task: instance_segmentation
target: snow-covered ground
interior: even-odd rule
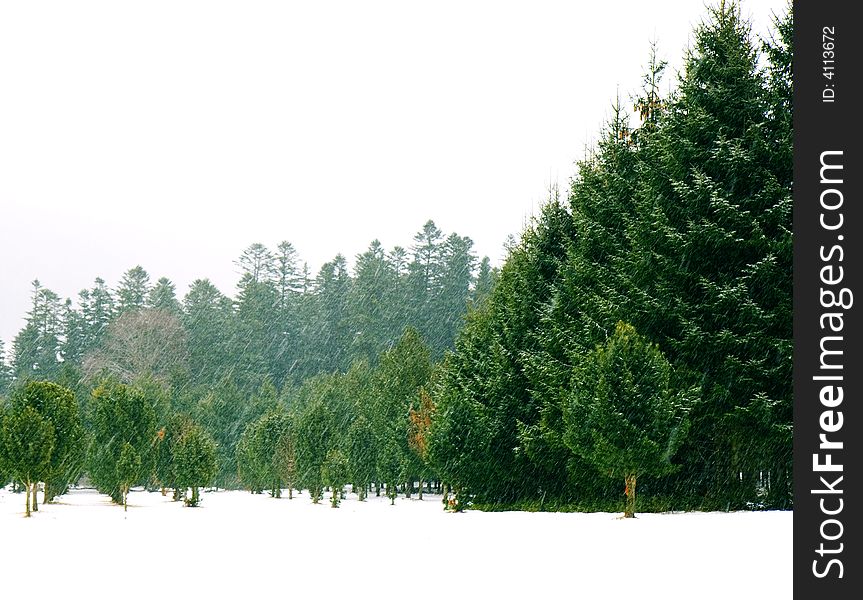
[[[0,596],[12,598],[12,592],[73,599],[190,598],[357,599],[570,599],[783,599],[792,597],[792,512],[640,514],[638,519],[619,519],[617,514],[507,513],[444,513],[439,496],[426,496],[423,501],[398,499],[393,507],[386,498],[372,498],[360,504],[351,493],[338,509],[311,504],[307,492],[291,500],[239,492],[205,492],[200,508],[186,508],[157,493],[132,491],[128,513],[93,490],[74,490],[27,519],[23,517],[24,495],[0,490]]]

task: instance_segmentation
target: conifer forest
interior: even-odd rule
[[[553,186],[541,208],[509,244],[502,265],[476,255],[469,231],[445,232],[431,220],[419,226],[410,247],[384,247],[377,239],[353,259],[339,254],[312,273],[290,240],[273,247],[253,242],[236,259],[236,292],[218,289],[203,275],[179,298],[170,276],[132,265],[119,282],[82,281],[78,297],[65,299],[35,280],[26,324],[12,340],[0,341],[0,485],[13,485],[29,515],[73,486],[93,486],[124,507],[131,488],[159,491],[188,506],[206,505],[209,489],[230,489],[334,506],[381,495],[397,506],[401,499],[435,494],[447,509],[642,512],[689,510],[788,509],[792,502],[792,66],[790,9],[775,19],[769,39],[757,38],[735,2],[721,2],[706,9],[678,73],[669,73],[656,50],[634,60],[644,65],[642,84],[629,101],[606,90],[614,112],[576,166],[567,189]]]

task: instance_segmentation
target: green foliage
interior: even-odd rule
[[[686,417],[698,391],[692,388],[678,391],[672,388],[672,367],[657,347],[644,341],[631,325],[619,322],[612,337],[603,345],[584,356],[573,372],[569,397],[563,412],[566,428],[565,441],[575,454],[583,458],[609,477],[627,478],[627,489],[634,484],[636,475],[669,475],[674,469],[671,460],[685,437],[688,426]]]
[[[116,479],[119,485],[122,500],[124,507],[124,511],[127,507],[127,499],[129,491],[132,485],[140,476],[142,463],[140,455],[129,442],[125,442],[122,446],[116,468]]]
[[[181,489],[192,488],[192,495],[185,500],[186,506],[198,506],[200,500],[199,495],[199,488],[206,486],[211,482],[217,471],[216,444],[205,430],[196,424],[190,422],[180,435],[174,448],[174,478]]]
[[[147,298],[150,291],[149,280],[149,274],[139,265],[130,269],[124,274],[117,291],[118,304],[117,309],[119,314],[139,310],[147,306]]]
[[[276,410],[268,413],[246,427],[241,440],[241,447],[238,447],[238,459],[241,463],[239,468],[240,475],[246,485],[255,492],[269,486],[273,498],[280,498],[283,484],[290,490],[297,485],[297,469],[296,444],[291,416],[283,410]]]
[[[371,424],[364,415],[360,415],[353,423],[348,431],[346,446],[349,477],[360,500],[364,500],[367,495],[367,490],[373,481],[377,473],[378,452],[377,443]]]
[[[51,423],[30,406],[19,406],[4,416],[0,430],[0,462],[15,480],[23,484],[26,489],[26,517],[31,515],[31,497],[33,510],[36,510],[36,489],[38,481],[44,480],[50,469],[51,454],[54,443],[54,432]]]
[[[51,456],[55,441],[54,430],[50,421],[42,416],[37,410],[30,406],[24,405],[12,409],[4,416],[2,425],[3,461],[4,466],[16,480],[26,485],[44,480],[50,469]]]
[[[642,123],[634,129],[619,102],[595,149],[580,163],[565,205],[555,194],[532,225],[512,247],[490,295],[469,316],[434,390],[437,411],[431,430],[430,458],[443,478],[478,502],[508,504],[549,498],[558,503],[602,504],[611,494],[595,475],[597,454],[608,457],[603,469],[625,461],[619,449],[649,461],[669,448],[652,448],[618,422],[634,445],[624,450],[621,440],[591,440],[596,451],[585,452],[583,440],[567,427],[587,422],[589,405],[573,403],[574,377],[597,345],[605,345],[620,320],[631,323],[646,340],[658,346],[672,367],[674,389],[699,381],[702,399],[690,412],[690,431],[679,452],[680,469],[661,480],[650,480],[653,495],[680,499],[691,506],[744,507],[755,502],[781,507],[790,503],[791,429],[791,89],[790,16],[777,20],[778,34],[761,57],[736,3],[724,2],[696,29],[677,90],[665,98],[660,92],[664,63],[652,52],[635,106]]]
[[[61,338],[64,332],[62,318],[63,308],[58,295],[47,288],[43,288],[38,280],[33,280],[32,308],[27,314],[26,324],[13,341],[13,372],[18,381],[33,378],[51,378],[57,373],[59,366],[58,356],[62,351]]]
[[[166,419],[164,424],[156,433],[155,456],[155,479],[158,486],[162,488],[171,488],[178,490],[180,486],[176,479],[174,467],[175,457],[175,448],[184,431],[190,426],[191,420],[187,415],[176,413]]]
[[[115,502],[122,502],[121,484],[117,476],[117,467],[124,444],[128,443],[141,458],[140,472],[132,485],[147,483],[152,475],[156,458],[155,447],[157,443],[156,414],[151,401],[139,390],[113,380],[104,380],[91,393],[90,418],[92,436],[88,457],[88,471],[95,486],[101,491],[111,496]]]
[[[47,502],[57,495],[64,493],[68,485],[77,481],[83,467],[86,449],[85,442],[85,432],[79,415],[78,404],[71,390],[48,381],[29,381],[14,392],[12,398],[13,406],[19,408],[27,406],[37,411],[50,425],[53,431],[53,449],[49,463],[43,478],[46,488],[45,497]]]
[[[332,494],[331,501],[331,507],[338,507],[341,495],[348,480],[349,476],[349,469],[348,462],[343,453],[337,449],[331,449],[327,454],[322,470],[321,476],[324,484],[330,487]]]
[[[386,493],[393,505],[397,494],[397,488],[398,484],[403,478],[404,472],[403,455],[395,440],[389,440],[384,447],[380,456],[379,469],[379,475],[381,480],[386,486]]]
[[[326,460],[327,454],[333,445],[332,436],[333,418],[332,413],[325,403],[319,400],[309,405],[297,418],[296,451],[299,479],[302,484],[308,488],[313,502],[318,503],[322,497],[324,483],[322,477],[322,468]]]

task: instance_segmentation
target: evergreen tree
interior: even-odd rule
[[[55,496],[65,493],[68,485],[77,481],[83,466],[85,455],[85,433],[79,414],[78,404],[71,390],[47,381],[28,381],[24,386],[16,390],[12,397],[13,406],[17,409],[29,407],[35,410],[52,428],[50,460],[44,470],[44,503],[50,502]]]
[[[404,471],[402,458],[403,454],[396,441],[392,439],[386,442],[380,455],[379,472],[381,478],[386,487],[386,495],[391,501],[391,505],[393,505],[397,496],[397,490],[398,482],[402,480],[404,476]]]
[[[572,218],[554,194],[533,223],[523,234],[521,241],[513,246],[488,301],[470,313],[456,343],[455,352],[443,363],[439,382],[435,388],[436,418],[431,429],[429,452],[434,466],[461,495],[462,504],[472,498],[487,502],[507,502],[544,493],[561,494],[568,481],[561,474],[561,464],[565,465],[568,452],[563,453],[563,461],[531,460],[519,439],[520,431],[537,423],[541,416],[539,403],[533,395],[525,364],[537,345],[534,333],[541,321],[540,307],[553,295],[555,281],[573,236]],[[455,443],[465,456],[452,456],[459,451],[446,445]]]
[[[631,326],[620,322],[608,342],[585,356],[573,372],[569,401],[564,407],[564,419],[567,427],[566,444],[576,453],[594,465],[601,472],[613,477],[623,477],[625,481],[626,517],[635,517],[636,484],[638,475],[664,475],[673,471],[671,459],[682,442],[688,426],[686,414],[694,398],[695,390],[675,391],[672,386],[672,367],[656,346],[646,343]]]
[[[374,480],[377,474],[377,443],[371,424],[364,415],[360,415],[352,424],[348,432],[346,444],[349,476],[359,500],[363,501],[367,496],[368,488]]]
[[[217,444],[217,458],[219,465],[215,481],[220,487],[232,487],[237,484],[238,470],[236,447],[244,430],[253,418],[244,410],[249,400],[236,384],[232,378],[225,377],[216,385],[216,389],[207,391],[196,407],[195,418],[213,437]]]
[[[209,485],[217,471],[216,445],[211,437],[198,425],[190,423],[178,439],[174,448],[174,476],[179,486],[184,489],[191,488],[191,496],[187,497],[184,502],[186,506],[195,507],[199,505],[200,499],[199,488]]]
[[[117,291],[117,298],[118,302],[117,309],[118,314],[122,314],[127,312],[141,309],[147,307],[147,301],[150,288],[149,283],[149,274],[139,265],[130,269],[124,274]]]
[[[133,483],[140,478],[141,470],[141,457],[129,442],[125,442],[121,448],[118,461],[116,467],[116,478],[119,485],[124,511],[127,511],[128,502],[127,501],[129,491]]]
[[[2,445],[2,462],[13,478],[24,485],[26,493],[26,517],[31,516],[31,506],[35,511],[37,482],[44,479],[49,466],[53,444],[53,429],[50,423],[33,408],[29,406],[23,406],[12,411],[4,417],[0,434]]]
[[[174,466],[175,446],[185,430],[191,425],[190,417],[176,412],[168,417],[161,428],[157,431],[155,449],[155,464],[154,471],[156,482],[161,489],[162,495],[166,495],[166,489],[171,487],[174,491],[174,500],[179,500],[182,492],[176,479]]]
[[[408,309],[408,322],[427,339],[437,341],[435,333],[436,319],[433,308],[433,300],[439,295],[444,267],[443,262],[443,233],[430,219],[414,237],[414,244],[411,249],[412,257],[406,278],[406,286],[409,300]]]
[[[645,316],[634,323],[645,336],[658,341],[670,360],[702,375],[704,401],[693,414],[690,444],[681,454],[687,459],[676,483],[719,506],[744,507],[747,499],[755,498],[764,473],[775,486],[773,496],[790,498],[788,452],[766,452],[765,446],[740,443],[762,433],[762,426],[740,418],[741,411],[768,412],[767,420],[778,426],[770,435],[773,446],[788,448],[787,428],[791,422],[791,216],[789,126],[777,112],[776,98],[758,64],[759,58],[748,23],[741,18],[739,4],[727,2],[710,9],[709,18],[697,29],[676,94],[643,148],[645,166],[637,199],[639,219],[634,229],[633,279],[639,295],[638,313]],[[790,77],[790,63],[773,66]],[[774,91],[782,77],[774,76]]]
[[[271,251],[266,248],[262,243],[254,243],[245,249],[235,264],[240,268],[243,276],[247,276],[253,283],[265,283],[272,282],[275,272],[275,258]]]
[[[271,374],[278,386],[296,382],[301,354],[300,326],[301,296],[304,284],[302,271],[299,266],[298,254],[290,242],[284,241],[279,244],[275,260],[275,281],[278,299],[278,305],[276,311],[276,319],[270,326],[276,328],[276,336],[274,342]]]
[[[296,448],[298,469],[301,481],[309,490],[313,502],[317,504],[322,497],[324,483],[322,477],[322,468],[332,444],[331,436],[332,414],[326,405],[319,400],[313,402],[302,412],[297,416],[297,427]]]
[[[428,383],[431,372],[431,364],[429,350],[416,330],[408,328],[394,347],[381,356],[379,365],[375,372],[375,395],[374,426],[380,448],[392,444],[398,449],[400,468],[403,478],[398,483],[407,483],[406,493],[409,494],[412,482],[420,478],[424,470],[424,466],[417,454],[412,451],[410,445],[410,410],[419,397],[420,389]]]
[[[174,314],[179,315],[181,311],[181,307],[179,302],[176,297],[176,289],[174,284],[166,277],[161,277],[149,291],[147,305],[152,308]]]
[[[63,341],[61,345],[61,353],[63,362],[80,366],[85,353],[88,349],[86,335],[86,324],[80,311],[75,309],[72,305],[72,300],[67,298],[64,303],[62,319],[64,328],[63,335]]]
[[[28,313],[26,325],[13,341],[13,367],[16,379],[39,378],[51,378],[55,376],[59,367],[58,357],[61,350],[61,338],[63,334],[62,309],[59,296],[47,288],[43,288],[38,280],[33,280],[32,307]]]
[[[266,377],[277,373],[281,379],[277,382],[281,384],[285,376],[277,355],[283,338],[278,326],[280,319],[278,311],[279,301],[279,293],[271,279],[256,280],[251,273],[245,273],[238,285],[235,344],[243,343],[242,350],[231,358],[237,368],[237,373],[243,375],[242,384],[246,387],[258,384]]]
[[[7,391],[11,385],[13,378],[12,369],[6,360],[5,349],[2,339],[0,339],[0,397],[2,397]]]
[[[270,488],[272,497],[280,499],[283,484],[288,483],[289,490],[297,481],[287,481],[296,472],[295,461],[294,444],[291,417],[281,409],[264,415],[252,424],[252,451],[264,482]]]
[[[463,323],[463,316],[470,298],[476,264],[476,257],[472,250],[473,240],[453,233],[446,238],[441,250],[441,261],[440,286],[436,296],[432,299],[432,313],[434,320],[434,327],[427,333],[433,357],[437,358],[441,356],[444,350],[450,347]]]
[[[474,307],[481,305],[491,293],[496,278],[498,273],[497,269],[491,267],[490,259],[486,256],[481,260],[478,270],[477,276],[471,296],[471,302]]]
[[[236,456],[237,474],[240,483],[253,493],[261,493],[267,484],[266,466],[257,450],[256,433],[257,428],[255,423],[249,423],[241,434],[237,443],[235,452]]]
[[[331,506],[334,508],[338,507],[342,493],[349,476],[348,465],[347,460],[342,452],[337,449],[332,449],[327,453],[325,461],[322,466],[322,472],[321,476],[323,483],[331,488]]]
[[[332,261],[324,264],[321,268],[316,281],[314,328],[315,336],[311,349],[315,353],[313,372],[332,371],[344,371],[350,363],[350,355],[348,350],[351,346],[355,333],[351,327],[349,307],[350,281],[345,258],[340,254]]]
[[[88,455],[88,472],[97,489],[109,495],[117,503],[122,502],[121,483],[118,479],[117,467],[124,444],[128,442],[141,458],[141,469],[137,478],[129,484],[147,483],[152,473],[155,461],[154,451],[157,440],[156,413],[149,399],[139,390],[113,380],[105,380],[92,391],[89,422],[91,426],[92,438]]]
[[[182,322],[188,336],[189,362],[191,376],[193,383],[213,385],[228,377],[234,369],[232,342],[233,333],[236,327],[231,301],[226,297],[207,279],[198,279],[192,283],[184,299]]]
[[[361,358],[371,362],[393,341],[397,334],[390,304],[390,294],[395,282],[396,274],[379,240],[373,240],[367,251],[357,256],[354,280],[351,288],[350,303],[352,310],[351,319],[355,333],[352,343],[351,354],[354,359]]]
[[[79,357],[78,362],[85,356],[101,345],[108,326],[115,314],[115,300],[110,290],[101,278],[96,278],[92,289],[79,291],[78,302],[81,322],[80,327],[81,341],[72,340],[77,351],[71,353],[73,357]],[[71,329],[67,323],[67,332]]]

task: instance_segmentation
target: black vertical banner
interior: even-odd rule
[[[858,598],[863,594],[863,535],[860,530],[863,435],[861,401],[863,374],[861,315],[862,305],[860,238],[863,234],[861,138],[859,122],[863,116],[863,101],[858,80],[863,69],[863,23],[858,17],[858,2],[794,1],[794,192],[794,586],[796,597],[833,599]]]

